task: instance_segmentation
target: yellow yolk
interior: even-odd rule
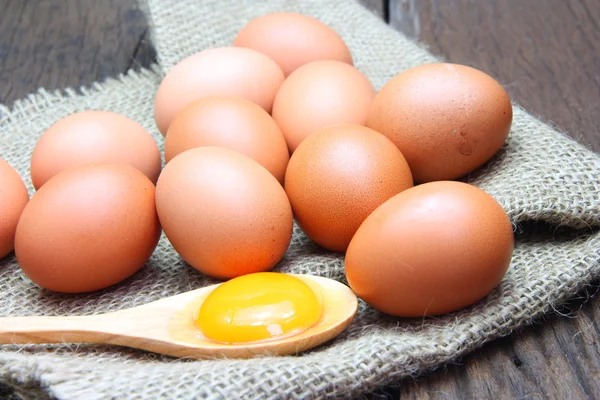
[[[223,283],[210,293],[201,306],[195,322],[205,336],[213,340],[226,343],[241,343],[264,340],[286,335],[297,334],[309,328],[318,322],[322,313],[322,306],[320,297],[307,283],[293,276],[277,273],[264,272],[240,276]]]

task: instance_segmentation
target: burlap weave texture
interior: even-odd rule
[[[528,229],[528,221],[543,221],[567,231],[552,238],[517,233],[514,258],[505,280],[491,295],[471,308],[436,319],[400,320],[382,315],[361,302],[356,319],[344,334],[329,344],[297,357],[268,357],[250,360],[177,360],[140,351],[104,346],[0,346],[0,378],[28,395],[66,399],[145,398],[291,398],[352,397],[455,358],[548,312],[600,276],[600,157],[516,107],[513,125],[507,144],[492,161],[471,175],[468,180],[496,197],[508,212],[517,232]],[[59,93],[37,92],[9,109],[0,108],[0,156],[16,167],[29,184],[29,159],[37,138],[52,123],[73,112],[88,109],[117,111],[140,122],[163,144],[152,119],[153,97],[162,75],[184,57],[206,48],[229,45],[238,30],[252,18],[271,11],[282,10],[296,11],[315,16],[338,31],[350,47],[357,66],[378,89],[394,75],[410,67],[436,60],[430,54],[391,29],[356,3],[346,0],[321,1],[149,0],[143,6],[148,15],[159,64],[153,68],[95,85],[80,94],[70,91]],[[60,295],[40,290],[21,273],[12,256],[0,261],[0,316],[90,314],[126,308],[214,283],[182,262],[164,237],[147,266],[129,280],[99,293],[72,296]],[[318,249],[296,228],[289,251],[277,271],[307,273],[343,280],[343,256]]]

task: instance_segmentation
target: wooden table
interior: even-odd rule
[[[535,115],[564,131],[595,151],[600,153],[600,1],[592,0],[360,0],[397,29],[427,45],[431,51],[449,61],[466,64],[482,69],[498,79],[507,89],[512,98]],[[155,56],[148,38],[146,21],[132,0],[0,0],[0,103],[8,105],[39,87],[50,89],[83,85],[122,73],[129,69],[148,66]],[[400,382],[400,388],[380,391],[373,397],[476,399],[480,398],[559,399],[600,398],[600,301],[594,297],[599,288],[596,284],[556,313],[503,339],[490,343],[466,357],[425,376]],[[8,397],[8,388],[0,386],[0,398]]]

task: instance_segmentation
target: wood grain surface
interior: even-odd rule
[[[425,44],[433,52],[451,62],[463,63],[484,70],[502,83],[516,103],[598,152],[600,145],[600,2],[591,0],[360,0],[367,6],[397,29]],[[148,66],[155,56],[147,37],[147,25],[134,0],[0,0],[0,103],[8,105],[39,87],[51,89],[83,85],[123,72],[132,67]],[[600,301],[594,296],[598,290],[597,284],[552,315],[503,339],[495,341],[465,357],[424,376],[399,382],[399,388],[382,390],[370,396],[376,398],[437,399],[589,399],[600,398]],[[0,385],[0,398],[7,398],[11,390]]]
[[[116,75],[136,66],[150,64],[153,54],[147,38],[147,24],[135,0],[0,0],[0,104],[9,105],[40,87],[55,89],[84,85]]]

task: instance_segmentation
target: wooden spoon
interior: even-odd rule
[[[322,290],[323,312],[321,319],[316,325],[296,335],[261,342],[238,344],[227,344],[216,342],[204,337],[194,323],[193,317],[204,300],[219,284],[206,287],[159,300],[151,303],[125,310],[89,316],[41,317],[0,317],[0,344],[17,344],[82,343],[109,344],[136,348],[177,357],[196,358],[213,358],[217,357],[238,358],[248,358],[258,355],[285,355],[296,354],[317,346],[339,335],[351,322],[357,310],[357,298],[347,286],[334,280],[308,275],[294,275],[304,280],[309,280],[319,285]]]

